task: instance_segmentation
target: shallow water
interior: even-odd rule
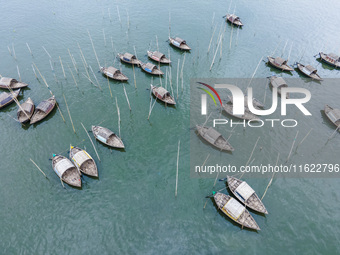
[[[339,253],[339,222],[340,196],[338,179],[275,179],[264,200],[269,213],[266,217],[253,214],[262,230],[258,233],[242,230],[221,214],[209,199],[204,210],[205,198],[212,190],[214,179],[191,179],[189,170],[190,112],[190,78],[250,78],[259,62],[277,48],[276,54],[281,55],[287,39],[289,40],[283,55],[287,57],[293,41],[290,64],[299,61],[313,64],[323,78],[337,78],[340,74],[315,60],[313,56],[321,50],[338,53],[338,1],[333,1],[264,1],[260,4],[243,0],[237,2],[236,11],[246,25],[239,31],[227,25],[223,42],[222,59],[218,52],[213,69],[209,71],[216,47],[217,35],[223,22],[222,17],[229,8],[229,2],[217,1],[134,2],[130,1],[56,2],[37,1],[33,4],[25,1],[13,1],[2,3],[2,12],[6,14],[0,24],[0,75],[18,78],[17,65],[23,81],[31,84],[19,99],[21,103],[30,96],[36,104],[50,96],[49,92],[41,78],[36,79],[31,66],[35,62],[56,97],[66,122],[64,122],[56,109],[44,122],[23,127],[7,115],[16,116],[17,105],[13,104],[0,111],[1,134],[0,195],[0,246],[2,254],[85,254],[140,253],[144,254],[179,253],[283,254],[334,254]],[[171,34],[185,38],[193,49],[185,58],[183,92],[180,83],[176,109],[157,102],[148,121],[150,76],[135,68],[137,89],[135,90],[132,67],[121,64],[122,72],[131,79],[125,85],[132,109],[130,114],[121,83],[110,81],[113,98],[111,98],[106,78],[97,72],[98,65],[87,30],[91,33],[100,64],[120,66],[114,54],[127,51],[133,53],[135,45],[137,56],[146,62],[146,50],[156,49],[156,34],[158,38],[159,50],[171,56],[174,91],[176,96],[176,74],[178,59],[182,65],[184,54],[168,45],[169,12],[171,12]],[[314,117],[300,124],[299,129],[306,134],[311,126],[315,131],[292,159],[296,163],[307,161],[311,158],[336,159],[339,149],[338,135],[326,145],[322,146],[335,129],[320,112],[324,104],[338,105],[339,88],[306,82],[305,87],[317,96],[309,107]],[[67,186],[63,189],[57,176],[53,172],[49,159],[53,153],[67,154],[70,143],[86,149],[98,162],[99,180],[83,176],[83,189],[79,190]],[[241,165],[250,154],[257,137],[261,136],[262,153],[257,152],[256,160],[274,161],[279,151],[285,158],[296,130],[289,132],[278,128],[275,132],[239,130],[231,141],[236,149],[234,154],[229,156],[233,162]],[[115,102],[117,96],[121,117],[121,136],[126,147],[126,151],[112,150],[95,141],[101,161],[99,162],[80,122],[90,131],[91,125],[100,123],[118,133],[118,120]],[[78,42],[103,91],[93,86],[83,75],[84,71],[77,42]],[[262,196],[268,181],[264,179],[247,179],[252,187]],[[178,140],[181,141],[178,195],[175,199],[176,163]],[[276,71],[261,63],[254,77],[266,77]],[[66,97],[77,134],[73,132],[62,94]],[[76,61],[80,71],[78,76],[69,57],[68,48]],[[47,180],[30,161],[31,157],[47,175]],[[215,26],[217,26],[209,55],[207,49]],[[63,77],[59,56],[62,60],[67,79]],[[12,52],[14,47],[16,59],[8,53],[8,46]],[[48,54],[43,50],[43,45],[51,56],[52,72]],[[33,57],[27,49],[26,41],[32,49]],[[73,81],[70,68],[75,76],[78,86]],[[224,184],[218,183],[215,189],[222,189]],[[297,73],[283,77],[301,77]],[[121,24],[117,15],[118,4]],[[159,84],[159,79],[155,78],[154,83]]]

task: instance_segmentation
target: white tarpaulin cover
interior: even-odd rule
[[[236,193],[241,196],[244,200],[245,201],[255,192],[246,182],[242,182],[235,190]]]
[[[55,169],[59,177],[62,177],[63,173],[67,170],[75,166],[67,159],[63,159],[61,160],[55,165]]]
[[[244,212],[245,208],[242,204],[239,203],[236,199],[232,198],[224,205],[223,209],[224,208],[234,219],[238,219],[243,212]]]
[[[79,165],[77,166],[80,166],[87,160],[91,158],[83,151],[80,151],[74,155],[72,159]]]

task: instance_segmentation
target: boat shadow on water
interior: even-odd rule
[[[220,216],[226,220],[233,225],[237,227],[241,230],[245,230],[248,231],[252,232],[259,233],[259,231],[245,227],[243,227],[243,229],[242,228],[242,227],[243,226],[238,223],[234,221],[221,211],[217,205],[214,201],[214,200],[213,196],[212,198],[208,198],[212,201],[214,207]]]

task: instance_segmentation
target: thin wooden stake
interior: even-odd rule
[[[61,57],[59,56],[60,61],[63,73],[65,80],[66,78],[65,72],[62,62]]]
[[[131,111],[131,107],[130,104],[126,91],[124,84],[123,87],[124,91],[127,101],[130,111]]]
[[[77,74],[79,73],[73,58],[69,49],[67,49],[70,57],[71,59],[71,61]]]
[[[37,168],[45,177],[45,178],[49,179],[48,178],[46,175],[36,163],[30,158],[30,160]]]
[[[95,75],[91,66],[89,66],[90,69],[97,83],[99,88],[100,88],[101,91],[102,89],[98,81],[96,76]]]
[[[26,41],[26,45],[31,55],[33,56],[32,52],[27,42]]]
[[[81,123],[81,124],[87,135],[91,142],[91,144],[92,144],[97,156],[99,161],[101,161],[95,146],[92,140],[87,131],[82,122]]]
[[[20,81],[21,83],[21,77],[18,65],[17,66],[17,70]]]
[[[119,133],[119,137],[121,137],[120,130],[120,112],[117,100],[117,97],[115,97],[116,103],[117,112],[118,116],[118,123]]]
[[[112,99],[113,97],[110,85],[109,79],[107,76],[108,85],[111,97]]]
[[[183,91],[183,78],[184,80],[183,76],[183,72],[185,60],[186,55],[184,52],[184,56],[181,70],[181,81],[182,93]]]
[[[215,52],[212,63],[211,62],[210,70],[211,70],[215,60],[218,50],[220,44],[222,39],[222,36],[220,36],[220,39]]]
[[[35,75],[36,79],[38,79],[37,75],[34,68],[33,63],[32,65],[32,69]]]
[[[120,14],[118,4],[117,6],[117,12],[120,24],[122,25]]]
[[[306,135],[297,146],[297,148],[302,144],[311,132],[313,129],[312,127],[310,130]]]
[[[180,59],[178,59],[177,72],[177,100],[178,98],[178,79],[179,71]]]
[[[292,146],[286,161],[287,163],[290,158],[293,148],[297,138],[299,131],[297,131],[295,138],[294,138]]]
[[[261,199],[261,201],[262,201],[266,194],[269,187],[272,183],[275,173],[275,171],[274,171],[270,181],[269,180],[268,186],[267,186],[265,191]],[[277,166],[279,158],[280,153],[278,153],[277,162],[276,160],[276,165],[274,166]]]
[[[100,70],[100,65],[97,54],[95,50],[94,44],[93,43],[92,38],[88,29],[87,31],[92,45],[93,50],[95,54],[95,56]],[[118,6],[117,7],[118,9]]]
[[[103,32],[104,42],[105,48],[106,46],[106,41],[105,30],[103,28]]]
[[[135,71],[134,65],[131,66],[133,66],[133,70],[134,80],[135,88],[137,88],[136,84],[136,80]]]
[[[44,46],[42,46],[42,47],[49,57],[50,58],[52,58],[50,54],[48,52]]]
[[[217,27],[217,24],[216,24],[211,37],[208,49],[207,54],[209,53],[213,38],[214,35]]]
[[[12,48],[13,54],[14,59],[16,60],[16,56],[13,42],[12,44]]]
[[[67,64],[68,67],[70,71],[76,86],[77,88],[78,86],[78,85],[72,71],[69,65]]]
[[[178,146],[177,160],[177,164],[176,177],[176,186],[175,193],[175,197],[177,197],[178,181],[178,177],[179,163],[179,159],[180,145],[180,141],[179,139]]]
[[[75,130],[72,118],[70,112],[66,99],[65,95],[63,93],[63,95],[66,105],[69,116],[72,126],[74,133],[76,133],[76,130]]]
[[[7,46],[8,50],[10,55],[12,56],[12,53],[9,46]]]

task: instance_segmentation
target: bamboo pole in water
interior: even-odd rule
[[[26,41],[26,45],[31,55],[33,56],[32,52],[30,48],[30,47]]]
[[[67,64],[68,67],[70,71],[76,86],[77,88],[78,86],[78,85],[72,71],[69,65]]]
[[[247,89],[249,87],[256,73],[261,62],[263,58],[262,56],[252,76],[250,80]]]
[[[53,58],[51,56],[44,46],[42,46],[42,47],[49,57],[49,58]]]
[[[64,68],[62,62],[60,55],[59,57],[60,61],[63,73],[65,80],[66,78],[66,76]]]
[[[178,59],[177,72],[177,80],[176,78],[177,82],[177,100],[178,98],[178,79],[179,71],[180,59]]]
[[[299,131],[297,131],[296,135],[293,141],[291,149],[287,158],[286,162],[288,162],[288,160],[289,160],[294,146],[298,135]]]
[[[261,200],[262,201],[266,194],[269,187],[272,183],[275,173],[275,171],[274,171],[272,176],[268,184],[262,197]],[[276,160],[276,165],[274,166],[277,166],[279,158],[280,153],[278,153],[277,162]]]
[[[222,36],[220,36],[219,42],[214,55],[213,60],[211,64],[210,69],[211,70],[215,60],[218,50],[220,44],[222,39]]]
[[[67,109],[69,116],[72,126],[74,133],[76,133],[76,130],[75,130],[72,118],[70,112],[66,99],[65,95],[63,93],[64,100],[66,104]]]
[[[113,98],[113,97],[110,85],[109,79],[107,76],[108,85],[110,93],[111,98]]]
[[[14,47],[14,44],[12,42],[12,46],[13,56],[16,61],[16,58],[17,60],[16,55]]]
[[[216,24],[211,37],[208,49],[207,54],[209,53],[213,38],[214,35],[217,27],[217,24]]]
[[[90,140],[93,147],[95,151],[99,161],[101,161],[95,146],[92,140],[87,131],[82,122],[81,123],[81,124],[87,135],[89,139]]]
[[[136,84],[136,80],[135,71],[134,65],[132,65],[133,67],[134,83],[136,89],[137,88]]]
[[[310,130],[306,135],[297,146],[297,148],[302,144],[309,135],[313,129],[312,127]]]
[[[185,52],[184,55],[181,71],[181,83],[182,93],[183,91],[183,82],[184,84],[183,78],[184,80],[183,73],[184,65],[186,56]]]
[[[105,48],[107,44],[106,45],[106,40],[105,31],[103,27],[103,32],[104,42]]]
[[[90,34],[89,30],[87,30],[91,43],[93,50],[95,54],[95,56],[100,70],[100,63],[98,59],[97,52],[96,54],[95,48],[93,43],[92,38]],[[118,6],[117,7],[118,9]]]
[[[120,14],[119,10],[119,6],[117,4],[117,12],[120,24],[122,25]]]
[[[120,112],[117,100],[117,97],[115,97],[116,103],[117,112],[118,116],[118,123],[119,133],[119,137],[121,137],[120,128]]]
[[[178,181],[178,175],[179,163],[179,159],[180,145],[180,141],[179,139],[178,146],[177,160],[177,164],[176,177],[176,186],[175,193],[175,197],[177,197]]]
[[[89,64],[89,67],[95,79],[100,90],[102,90],[102,89],[96,76],[95,75],[95,74],[91,66]]]
[[[30,158],[30,160],[37,168],[45,177],[45,178],[49,179],[48,178],[46,175],[36,163]]]
[[[17,66],[17,70],[20,82],[21,82],[21,77],[18,65]]]
[[[10,55],[12,56],[12,53],[9,46],[7,46],[8,50]]]
[[[123,84],[123,88],[126,98],[130,111],[131,111],[131,107],[130,104],[126,91],[125,87]]]
[[[32,65],[32,69],[35,75],[36,79],[38,79],[37,75],[34,68],[33,63]]]
[[[79,73],[75,63],[71,54],[70,50],[68,49],[67,48],[70,57],[71,59],[71,61],[77,74]]]

